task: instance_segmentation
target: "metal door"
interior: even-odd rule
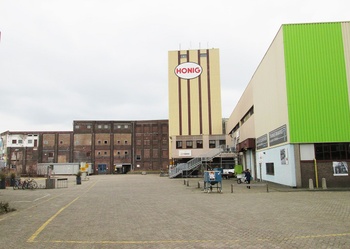
[[[106,174],[107,172],[107,165],[105,164],[98,164],[98,174]]]

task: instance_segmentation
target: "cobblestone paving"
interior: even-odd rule
[[[83,181],[81,185],[75,185],[74,178],[70,177],[68,187],[59,189],[15,190],[9,188],[0,191],[0,201],[8,201],[17,211],[0,216],[0,248],[132,248],[251,248],[350,248],[350,191],[304,191],[273,188],[267,193],[265,187],[254,187],[247,189],[242,185],[231,192],[232,179],[223,181],[223,193],[205,193],[196,186],[199,179],[189,179],[189,187],[184,183],[184,179],[170,179],[153,175],[107,175],[105,176],[91,176],[89,181]]]

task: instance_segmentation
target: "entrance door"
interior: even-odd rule
[[[98,174],[106,174],[107,172],[107,165],[105,164],[98,164]]]

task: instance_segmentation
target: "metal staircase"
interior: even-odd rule
[[[199,157],[196,157],[192,159],[186,163],[177,164],[175,168],[169,169],[169,178],[174,178],[180,175],[184,175],[184,174],[188,175],[200,167],[203,163],[211,161],[214,158],[222,153],[223,149],[221,148],[215,148],[217,149],[213,149],[209,152]]]

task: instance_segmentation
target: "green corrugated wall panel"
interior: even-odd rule
[[[350,115],[344,51],[342,34],[341,23],[324,23],[322,24],[300,24],[284,25],[283,30],[288,106],[289,123],[290,143],[296,143],[331,142],[346,142],[350,141]]]

